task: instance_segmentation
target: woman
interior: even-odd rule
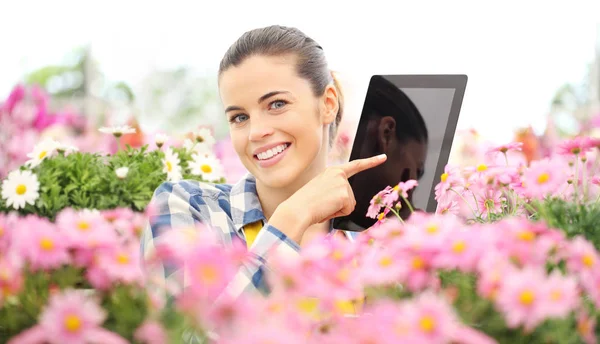
[[[270,264],[269,256],[272,251],[291,256],[297,255],[301,247],[317,236],[334,232],[329,221],[335,217],[350,214],[356,203],[347,180],[350,176],[383,163],[386,155],[353,161],[336,167],[326,167],[328,149],[334,140],[337,127],[342,117],[342,96],[328,67],[323,50],[316,42],[297,29],[278,26],[271,26],[244,33],[227,51],[221,62],[219,70],[219,91],[230,126],[231,141],[236,152],[249,174],[235,185],[215,185],[190,181],[164,183],[156,190],[153,201],[157,214],[151,218],[142,249],[146,257],[152,253],[154,240],[160,239],[161,231],[201,222],[212,228],[219,236],[226,247],[239,238],[245,242],[253,258],[245,263],[225,290],[225,295],[234,297],[249,291],[268,292],[263,276]],[[179,267],[171,267],[162,272],[167,278],[176,278]]]

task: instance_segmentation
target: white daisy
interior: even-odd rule
[[[201,176],[202,179],[209,182],[215,182],[222,178],[224,174],[224,170],[220,160],[213,155],[209,155],[193,154],[192,159],[189,164],[192,174]]]
[[[117,168],[115,171],[116,174],[119,179],[125,179],[127,175],[129,170],[128,167],[119,167],[121,168]]]
[[[60,148],[60,143],[50,138],[47,138],[37,144],[36,144],[32,152],[26,155],[30,158],[25,164],[31,168],[38,166],[44,159],[54,156],[57,152],[57,148]]]
[[[125,134],[132,134],[136,133],[136,129],[131,127],[127,125],[123,126],[105,127],[102,127],[98,130],[103,133],[110,134],[118,138]]]
[[[77,147],[70,145],[63,144],[59,143],[56,149],[58,151],[56,152],[62,153],[66,155],[76,152],[80,151],[79,150]]]
[[[202,155],[208,155],[212,154],[212,151],[210,146],[204,142],[202,143],[195,142],[189,139],[185,139],[183,143],[183,147],[189,152],[193,152]]]
[[[165,150],[165,157],[163,160],[163,172],[167,174],[167,179],[171,181],[177,181],[182,178],[181,171],[180,161],[178,153],[173,152],[172,148],[170,147]]]
[[[2,198],[6,200],[7,206],[11,206],[15,209],[24,208],[27,203],[33,205],[39,197],[39,187],[40,185],[38,181],[37,176],[28,170],[20,171],[21,170],[16,170],[9,173],[8,178],[2,182]]]
[[[164,143],[170,138],[166,135],[161,133],[157,133],[155,137],[155,143],[159,149],[160,148],[164,145]]]
[[[198,131],[195,135],[195,139],[197,143],[205,145],[212,149],[215,143],[215,139],[211,131],[207,128],[202,128],[198,130]]]

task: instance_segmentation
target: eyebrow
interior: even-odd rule
[[[279,94],[288,94],[291,92],[283,91],[273,91],[265,94],[258,99],[257,103],[261,103],[267,99]],[[243,108],[238,106],[229,106],[225,109],[225,113],[232,111],[238,111],[243,110]]]

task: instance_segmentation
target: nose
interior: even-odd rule
[[[260,115],[255,115],[250,124],[250,128],[249,139],[251,141],[259,141],[273,134],[274,130],[267,119]]]

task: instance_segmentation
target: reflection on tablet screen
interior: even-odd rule
[[[365,100],[351,155],[350,160],[370,157],[383,153],[387,154],[387,160],[384,164],[353,176],[350,181],[357,202],[354,212],[348,216],[334,220],[334,226],[339,229],[354,231],[361,231],[372,226],[377,220],[366,216],[372,197],[382,190],[412,179],[419,181],[419,186],[408,192],[408,200],[416,210],[435,211],[435,203],[431,204],[433,188],[439,174],[439,165],[442,169],[447,161],[458,115],[458,108],[455,116],[450,116],[456,96],[456,87],[435,87],[436,81],[446,76],[423,76],[419,83],[418,76],[408,76],[413,83],[426,85],[417,87],[401,87],[402,82],[406,80],[406,76],[384,76],[376,75],[371,79]],[[400,217],[407,219],[411,212],[405,202],[401,201]],[[462,99],[463,88],[460,93],[459,104]],[[396,77],[399,82],[394,82]]]

